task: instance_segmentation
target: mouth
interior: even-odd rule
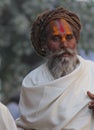
[[[57,55],[60,57],[69,57],[74,56],[70,53],[68,52],[64,52],[60,54]]]
[[[62,58],[69,58],[74,57],[75,54],[76,56],[76,52],[69,49],[65,50],[60,50],[62,51],[58,50],[57,52],[53,53],[52,57],[53,55],[53,57],[57,57],[61,59]]]
[[[69,53],[63,53],[62,56],[65,57],[70,57],[72,55]]]

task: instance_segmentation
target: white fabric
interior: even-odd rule
[[[18,125],[23,128],[35,128],[38,130],[94,130],[94,117],[93,112],[89,109],[88,108],[88,103],[90,100],[88,96],[87,97],[87,92],[88,90],[94,93],[94,63],[90,61],[86,60],[85,60],[79,56],[80,64],[73,72],[61,78],[54,80],[47,68],[45,63],[33,71],[28,74],[23,81],[23,86],[21,91],[20,106],[21,115],[22,115],[17,121],[17,125]]]
[[[13,118],[10,113],[7,107],[5,106],[1,103],[0,104],[0,130],[17,130],[16,125],[13,119]]]

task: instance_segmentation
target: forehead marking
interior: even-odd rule
[[[58,26],[59,24],[60,31],[64,33],[65,31],[64,32],[64,27],[61,22],[62,21],[58,21]]]
[[[54,24],[53,21],[51,25],[53,25],[54,34],[57,35],[59,34],[59,31],[63,33],[66,33],[71,34],[72,32],[71,28],[67,22],[63,19],[57,21],[54,21]]]
[[[68,23],[63,19],[61,19],[62,22],[67,33],[70,33],[68,34],[72,33],[71,29]]]
[[[55,25],[54,27],[53,25],[54,35],[58,35],[59,33],[58,29]]]

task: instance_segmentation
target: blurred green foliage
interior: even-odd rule
[[[82,27],[81,36],[78,46],[80,47],[78,48],[83,48],[87,53],[90,49],[94,51],[94,43],[93,45],[94,37],[94,29],[93,31],[94,23],[94,2],[91,0],[88,1],[90,2],[82,2],[74,0],[0,0],[0,96],[1,98],[8,97],[16,93],[20,92],[20,88],[23,77],[39,63],[43,60],[42,58],[36,55],[31,44],[30,37],[30,31],[32,24],[33,20],[35,19],[37,15],[47,9],[52,9],[59,6],[62,6],[73,11],[78,14],[80,18],[82,23]]]

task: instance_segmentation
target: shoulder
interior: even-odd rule
[[[79,60],[85,62],[85,63],[93,65],[94,63],[94,61],[90,60],[91,59],[86,59],[79,55],[78,56]]]
[[[84,57],[79,56],[80,61],[83,63],[85,64],[83,65],[86,65],[89,69],[90,70],[94,70],[94,61],[87,59],[82,58]]]
[[[47,70],[46,63],[45,63],[41,65],[26,75],[24,79],[23,78],[22,86],[25,87],[30,87],[36,85],[37,85],[40,81],[41,83],[44,78],[44,76]]]
[[[86,64],[93,67],[94,69],[94,61],[87,59],[83,59]]]

